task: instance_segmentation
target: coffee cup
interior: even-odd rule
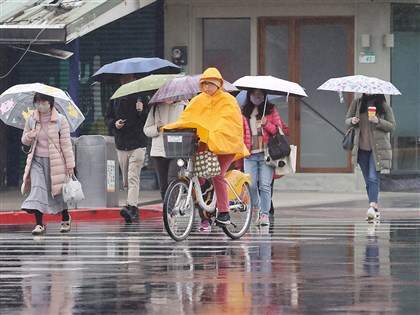
[[[369,106],[368,109],[368,116],[371,117],[375,116],[376,114],[376,107],[374,106]]]

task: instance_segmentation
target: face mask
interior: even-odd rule
[[[258,106],[262,104],[264,100],[264,97],[263,96],[259,96],[251,95],[250,98],[251,103],[255,105],[256,106]]]
[[[50,105],[48,104],[38,104],[40,105],[36,105],[36,109],[41,113],[43,114],[47,113],[50,109]]]

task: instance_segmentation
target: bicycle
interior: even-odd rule
[[[210,205],[203,200],[199,179],[194,170],[194,159],[198,141],[194,129],[186,129],[181,131],[178,129],[165,133],[164,131],[164,144],[167,157],[179,158],[177,162],[181,169],[178,174],[178,179],[172,181],[167,190],[164,198],[163,207],[163,219],[165,228],[170,237],[176,241],[181,241],[186,239],[192,230],[194,225],[196,204],[202,208],[209,216],[216,216],[217,212],[216,203],[217,198],[215,190]],[[230,224],[226,225],[216,223],[224,232],[228,236],[232,239],[238,239],[246,233],[250,225],[252,218],[252,206],[249,186],[251,183],[249,174],[245,174],[237,170],[231,170],[226,173],[225,177],[225,181],[228,187],[230,214]],[[172,144],[172,148],[168,147]]]

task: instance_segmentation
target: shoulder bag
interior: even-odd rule
[[[355,128],[352,126],[351,126],[344,135],[342,142],[343,149],[347,151],[351,151],[354,145]],[[354,116],[358,117],[358,109],[360,101],[356,104],[356,106]]]
[[[272,160],[277,160],[283,158],[284,158],[290,155],[291,149],[286,136],[285,136],[280,127],[277,126],[277,133],[269,136],[269,140],[267,146],[267,152],[269,156]]]
[[[265,156],[265,161],[267,162],[271,160],[277,160],[289,156],[291,151],[289,143],[287,138],[279,126],[276,126],[277,130],[276,134],[273,135],[269,134],[269,140],[266,146],[264,152]],[[263,118],[265,115],[266,108],[267,102],[267,97],[265,101],[263,113]]]
[[[345,134],[342,143],[343,149],[347,151],[351,151],[354,145],[354,139],[355,131],[354,127],[350,127]]]

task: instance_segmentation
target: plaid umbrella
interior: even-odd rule
[[[65,116],[68,120],[71,132],[75,131],[85,118],[67,92],[64,91],[58,88],[39,83],[31,83],[29,84],[21,84],[13,86],[0,95],[0,119],[8,125],[18,128],[23,129],[28,118],[32,113],[35,110],[33,106],[33,99],[36,92],[54,97],[54,105],[58,112]]]
[[[162,85],[152,97],[149,103],[155,103],[167,101],[175,101],[188,100],[192,98],[198,94],[202,92],[200,88],[199,81],[201,74],[195,75],[189,75],[175,78]],[[238,92],[239,90],[228,81],[224,80],[223,90],[227,92]]]

